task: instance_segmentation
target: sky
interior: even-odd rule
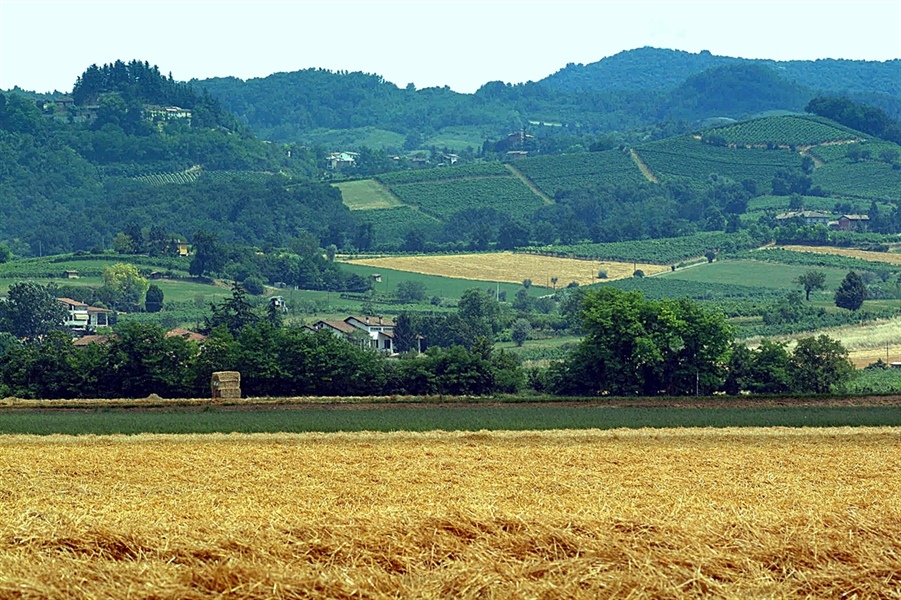
[[[743,57],[782,60],[830,58],[885,60],[901,58],[901,0],[709,0],[705,1],[615,0],[391,0],[155,0],[0,0],[0,89],[20,88],[37,92],[68,91],[87,66],[136,59],[154,64],[178,80],[231,76],[246,79],[309,68],[375,73],[402,87],[412,82],[417,88],[445,86],[469,94],[488,81],[521,82],[541,79],[572,63],[588,64],[624,50],[647,46]]]

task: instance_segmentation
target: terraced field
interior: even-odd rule
[[[895,597],[901,584],[896,546],[901,533],[901,452],[899,428],[786,429],[529,432],[163,436],[0,436],[0,596],[22,598],[104,598],[130,596],[164,599],[216,597],[242,599],[317,597],[412,598],[480,597],[629,598],[718,597],[722,598]]]
[[[599,282],[598,273],[602,270],[606,271],[608,280],[632,277],[635,267],[633,263],[583,260],[506,252],[500,253],[400,256],[359,259],[347,261],[351,264],[433,275],[450,278],[519,283],[528,278],[537,286],[562,287],[574,282],[585,285]],[[668,270],[668,266],[643,264],[639,266],[648,275]],[[556,277],[556,286],[552,281]]]

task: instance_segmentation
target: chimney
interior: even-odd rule
[[[368,315],[367,317],[366,315],[365,320],[366,325],[369,325],[370,323],[370,319]]]

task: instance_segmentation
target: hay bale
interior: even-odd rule
[[[212,400],[237,399],[241,399],[240,378],[240,373],[236,371],[224,371],[220,372],[213,372],[211,380]]]

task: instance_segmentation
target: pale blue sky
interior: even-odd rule
[[[312,67],[376,73],[401,86],[413,82],[418,88],[447,85],[460,92],[472,92],[487,81],[518,82],[541,79],[571,62],[589,63],[630,48],[652,46],[751,58],[790,59],[837,58],[879,60],[901,58],[901,0],[727,0],[709,1],[427,0],[390,1],[238,0],[0,0],[0,90],[17,86],[33,91],[70,90],[75,79],[88,65],[135,59],[148,61],[179,80],[233,75],[244,79]]]

